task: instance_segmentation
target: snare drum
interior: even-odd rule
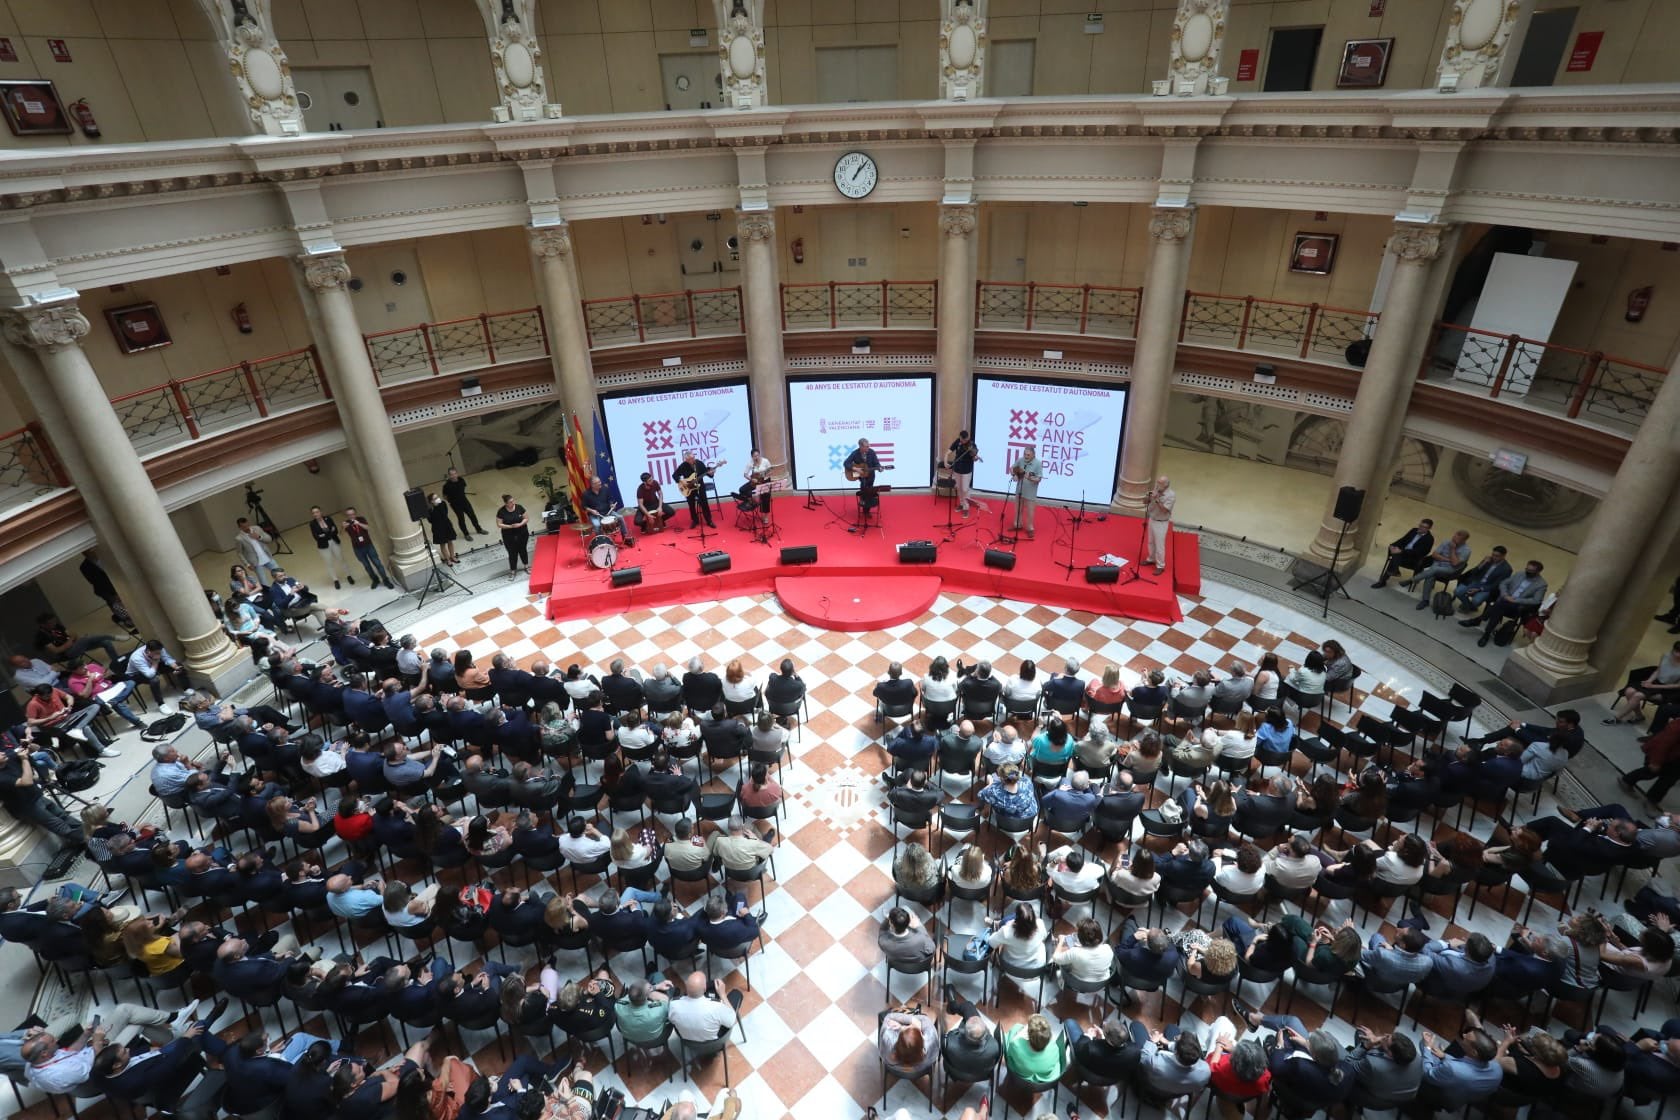
[[[622,519],[616,515],[610,515],[601,518],[597,531],[602,534],[610,535],[621,531]]]
[[[618,553],[618,547],[608,536],[601,534],[593,537],[587,547],[587,553],[591,564],[595,567],[602,569],[611,569],[615,563]]]

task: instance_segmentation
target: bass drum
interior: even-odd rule
[[[618,547],[611,538],[603,534],[592,537],[587,547],[587,553],[592,566],[602,569],[610,569],[614,566],[618,553]]]

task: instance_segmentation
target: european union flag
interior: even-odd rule
[[[595,450],[595,473],[602,481],[604,491],[611,496],[615,509],[623,508],[625,504],[621,494],[599,414],[595,413],[593,417],[593,443]]]

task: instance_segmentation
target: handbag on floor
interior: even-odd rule
[[[1441,590],[1434,593],[1431,599],[1432,613],[1439,618],[1444,618],[1453,616],[1455,610],[1453,596],[1448,590]]]

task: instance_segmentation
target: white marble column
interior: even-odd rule
[[[1572,568],[1542,635],[1531,645],[1512,653],[1500,675],[1542,702],[1582,695],[1583,688],[1596,691],[1599,671],[1614,666],[1595,666],[1590,660],[1604,623],[1627,587],[1655,526],[1663,524],[1680,481],[1680,362],[1678,358],[1664,379],[1605,496],[1592,515]],[[1632,593],[1641,594],[1644,588],[1631,588]]]
[[[196,684],[220,692],[240,684],[250,675],[250,660],[228,639],[205,598],[201,583],[162,503],[80,342],[91,327],[73,298],[12,309],[5,314],[4,327],[10,342],[34,350],[60,401],[75,403],[61,412],[64,431],[49,433],[56,442],[75,446],[98,481],[97,490],[112,512],[120,511],[121,526],[138,570],[131,574],[146,581],[173,634],[182,663]]]
[[[742,252],[742,281],[749,374],[759,449],[774,462],[785,462],[789,458],[785,427],[784,370],[779,275],[774,214],[766,211],[737,211],[737,230]]]
[[[275,34],[270,0],[198,0],[225,48],[234,87],[253,126],[258,132],[273,136],[295,136],[304,132],[304,121],[286,55]]]
[[[973,359],[976,246],[978,227],[978,206],[969,204],[944,206],[940,210],[940,246],[936,369],[940,427],[935,434],[937,446],[947,446],[967,424]]]
[[[1149,228],[1152,243],[1132,364],[1127,430],[1122,451],[1119,487],[1113,499],[1114,509],[1141,516],[1156,475],[1174,372],[1178,334],[1196,214],[1194,206],[1154,208]]]
[[[394,579],[415,588],[429,576],[430,566],[423,533],[409,518],[403,496],[408,484],[395,438],[347,287],[352,273],[342,252],[300,255],[298,262],[315,304],[322,333],[321,348],[338,413],[350,444],[358,448],[366,496],[356,507],[372,513],[371,521],[386,535],[385,562]]]
[[[1345,539],[1342,535],[1342,523],[1333,516],[1337,493],[1345,485],[1373,493],[1390,470],[1418,367],[1409,357],[1414,334],[1426,329],[1430,268],[1440,251],[1444,227],[1436,224],[1397,223],[1387,248],[1396,258],[1388,293],[1366,365],[1359,376],[1354,405],[1344,429],[1342,444],[1320,527],[1306,552],[1313,560],[1344,572],[1358,568],[1377,517],[1375,510],[1366,510],[1359,522],[1349,523]]]
[[[595,410],[595,387],[590,347],[582,309],[581,296],[569,227],[563,220],[557,225],[528,228],[531,249],[537,266],[541,304],[548,336],[551,359],[561,401],[567,412],[578,417],[586,434],[591,430],[588,420]]]
[[[546,118],[553,119],[561,117],[561,105],[548,103],[540,40],[536,33],[536,0],[476,0],[488,36],[494,75],[499,101],[491,110],[492,119],[500,123],[537,121]]]

